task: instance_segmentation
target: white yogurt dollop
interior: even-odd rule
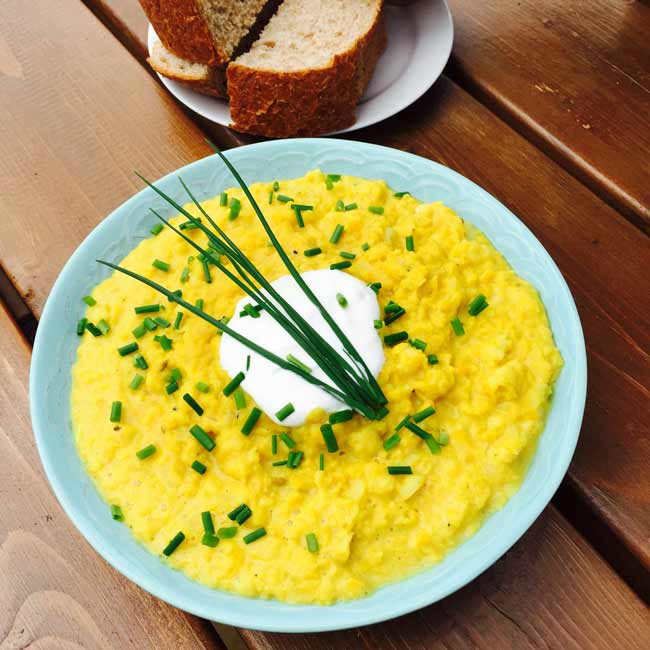
[[[221,339],[220,358],[222,366],[231,377],[242,371],[246,376],[241,385],[263,411],[275,422],[280,423],[275,414],[289,402],[296,410],[280,424],[293,427],[303,424],[311,411],[317,408],[332,412],[348,407],[317,386],[309,383],[295,373],[285,370],[251,350],[225,333]],[[379,319],[379,307],[375,293],[357,278],[337,270],[316,270],[303,273],[302,277],[355,347],[375,377],[379,374],[385,359],[382,344],[373,321]],[[248,295],[238,302],[228,326],[271,352],[284,359],[290,354],[311,368],[313,376],[331,384],[330,379],[282,327],[263,309],[259,318],[239,315],[245,304],[254,302]],[[333,347],[347,358],[342,346],[315,306],[310,301],[291,275],[286,275],[271,283],[277,292]],[[347,299],[347,306],[342,308],[337,299],[339,293]],[[246,370],[248,354],[250,357],[250,369]]]

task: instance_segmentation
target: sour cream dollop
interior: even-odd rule
[[[231,377],[242,371],[246,376],[241,385],[267,415],[278,424],[294,427],[303,424],[311,411],[319,407],[329,413],[348,407],[322,389],[309,383],[294,373],[281,368],[225,333],[221,339],[220,358],[222,366]],[[357,278],[337,270],[316,270],[303,273],[302,277],[355,347],[375,377],[379,374],[385,360],[382,344],[373,322],[379,318],[380,311],[375,292]],[[311,368],[313,376],[331,384],[331,380],[282,327],[263,309],[258,318],[240,315],[245,304],[252,304],[253,300],[247,296],[238,302],[228,326],[271,352],[284,359],[290,354]],[[339,340],[290,274],[273,281],[272,286],[335,349],[347,357]],[[290,402],[296,410],[280,423],[275,413]],[[348,303],[345,307],[340,304],[337,295],[343,296]],[[250,368],[246,370],[247,358],[250,354]]]

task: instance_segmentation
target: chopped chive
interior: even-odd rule
[[[347,260],[331,264],[330,267],[331,270],[340,270],[345,269],[351,267],[352,263]]]
[[[180,230],[193,230],[198,228],[199,226],[195,223],[191,221],[187,221],[180,224],[179,227]]]
[[[146,317],[142,323],[146,329],[150,331],[154,331],[158,326],[154,319],[150,317]]]
[[[228,216],[229,220],[233,220],[237,219],[240,213],[242,205],[240,200],[235,197],[231,197],[229,205],[229,214]]]
[[[228,203],[228,196],[227,192],[221,192],[220,195],[220,199],[219,201],[220,207],[226,207]]]
[[[404,196],[406,195],[410,195],[410,192],[408,191],[402,191],[394,193],[394,197],[400,199]]]
[[[465,331],[463,326],[459,318],[456,317],[450,321],[451,326],[456,336],[461,336],[465,334]]]
[[[134,361],[134,366],[145,370],[149,367],[146,361],[143,356],[139,354],[135,356]]]
[[[158,259],[155,259],[152,263],[153,267],[164,272],[168,272],[170,268],[170,264],[166,262],[162,261]]]
[[[278,181],[276,179],[273,184],[273,191],[277,192],[278,191],[280,186]]]
[[[344,226],[341,224],[337,224],[329,240],[330,243],[334,244],[338,243],[338,242],[344,231]]]
[[[238,387],[234,392],[234,398],[236,409],[239,410],[246,408],[246,399],[245,394],[242,388]]]
[[[135,338],[138,339],[145,335],[147,330],[143,323],[142,323],[132,330],[132,333]]]
[[[160,311],[160,304],[152,304],[148,305],[143,305],[135,307],[134,310],[136,314],[151,313]]]
[[[247,354],[246,367],[246,371],[249,371],[250,369],[251,357],[250,353],[248,356]]]
[[[388,474],[393,475],[409,475],[413,473],[411,466],[388,466],[387,471],[388,469]]]
[[[154,340],[159,343],[163,350],[168,351],[172,349],[173,341],[164,335],[160,336],[154,336]]]
[[[312,368],[308,366],[304,363],[291,354],[286,355],[286,360],[290,363],[301,369],[307,373],[312,373]]]
[[[340,293],[336,293],[336,298],[338,303],[342,308],[346,308],[348,306],[348,302],[344,295]]]
[[[220,319],[219,320],[220,323],[224,325],[226,325],[229,323],[230,319],[229,317],[225,316]],[[223,335],[223,331],[222,330],[218,330],[217,332],[217,336],[221,336]]]
[[[306,541],[308,552],[315,553],[319,551],[319,545],[315,533],[308,533],[306,536]]]
[[[418,412],[412,416],[414,422],[418,423],[436,413],[435,409],[431,406],[429,406],[424,409]]]
[[[209,260],[205,259],[201,261],[203,269],[205,282],[209,284],[212,283],[212,279],[208,261]]]
[[[195,304],[196,308],[202,311],[203,311],[204,303],[204,299],[200,298],[196,300]]]
[[[259,309],[247,302],[243,307],[242,311],[239,313],[240,317],[249,316],[253,318],[259,318],[260,316]]]
[[[271,449],[272,455],[276,455],[277,454],[278,444],[278,436],[277,434],[273,434],[271,440]]]
[[[272,190],[269,192],[268,199],[268,203],[270,206],[273,202],[274,193]]]
[[[397,310],[392,312],[385,316],[384,320],[386,325],[388,325],[392,323],[406,314],[406,310],[402,307],[399,307]]]
[[[206,533],[202,537],[201,543],[206,546],[214,548],[219,544],[219,538],[215,535]]]
[[[297,223],[299,228],[304,228],[304,220],[302,214],[302,213],[299,209],[295,209],[294,211],[296,218]],[[292,208],[294,207],[296,206],[292,206]]]
[[[136,373],[133,377],[129,385],[129,389],[136,390],[141,385],[144,380],[144,378],[142,374]]]
[[[250,412],[241,430],[244,435],[249,435],[252,431],[262,413],[260,409],[256,407],[253,407]]]
[[[432,435],[424,440],[432,454],[441,454],[441,447]]]
[[[204,464],[197,460],[194,460],[191,465],[190,468],[199,474],[202,475],[206,472],[207,468]]]
[[[172,368],[168,376],[168,381],[173,381],[180,382],[182,378],[182,374],[179,368]]]
[[[265,528],[259,528],[254,531],[245,536],[244,536],[243,540],[245,544],[249,544],[261,538],[267,534]]]
[[[111,406],[110,417],[110,422],[117,423],[121,421],[122,409],[122,401],[114,401]]]
[[[166,385],[165,389],[167,394],[171,394],[175,392],[179,389],[179,385],[177,381],[173,380]]]
[[[416,339],[411,339],[409,340],[409,344],[413,347],[422,351],[426,350],[427,344],[428,343],[418,338],[414,338]]]
[[[380,206],[368,206],[368,211],[374,214],[380,215],[384,213],[384,208]]]
[[[437,440],[438,444],[443,446],[449,443],[449,434],[445,431],[440,431],[438,435],[438,439]]]
[[[207,534],[214,535],[215,533],[214,525],[212,515],[210,511],[201,512],[201,518],[204,531]]]
[[[378,330],[382,328],[384,325],[384,321],[380,319],[373,321],[374,327],[374,328]]]
[[[243,372],[239,372],[223,389],[223,395],[228,396],[234,392],[234,391],[241,383],[244,380],[245,376]]]
[[[434,438],[433,435],[411,422],[406,422],[405,427],[414,433],[423,440],[427,445],[432,454],[438,454],[442,451],[440,447]]]
[[[179,311],[176,315],[173,327],[174,330],[178,330],[180,326],[183,316],[183,312]]]
[[[200,416],[204,414],[204,409],[199,405],[189,393],[185,393],[183,396],[183,400]]]
[[[278,420],[283,421],[295,411],[295,408],[292,403],[288,403],[275,413]]]
[[[388,438],[383,442],[383,447],[386,451],[390,451],[394,447],[400,442],[401,438],[396,432]]]
[[[120,506],[115,504],[111,504],[110,509],[111,515],[113,520],[119,521],[123,521],[124,520],[124,516],[122,510]]]
[[[346,205],[345,206],[344,210],[347,211],[349,211],[354,210],[358,208],[357,203],[353,202],[353,203]]]
[[[322,253],[322,249],[319,247],[316,247],[305,250],[303,254],[307,257],[312,257]]]
[[[83,318],[78,321],[76,329],[76,332],[78,336],[82,336],[84,332],[86,329],[86,325],[88,322],[87,318]]]
[[[97,323],[97,328],[100,330],[103,335],[107,335],[110,331],[110,327],[106,320],[102,319]]]
[[[178,532],[174,537],[163,550],[162,554],[168,557],[176,550],[185,539],[185,536],[183,532]]]
[[[377,295],[382,287],[382,283],[380,282],[376,282],[368,284],[368,287],[372,290],[373,290]]]
[[[168,296],[168,302],[177,302],[179,301],[177,300],[182,298],[183,294],[181,289],[177,289],[179,290],[172,291],[170,296]],[[188,271],[189,273],[189,268]]]
[[[279,202],[286,203],[292,202],[295,200],[294,199],[285,195],[279,194],[276,197]]]
[[[248,506],[244,503],[242,503],[226,515],[231,521],[235,521],[240,512],[241,512],[248,508]]]
[[[185,283],[189,279],[190,271],[189,266],[186,266],[182,269],[181,274],[179,279],[181,283]]]
[[[478,296],[471,301],[468,307],[468,312],[470,316],[476,316],[489,306],[486,298],[483,294],[479,294]]]
[[[164,328],[168,328],[170,326],[170,322],[165,319],[161,317],[156,317],[153,319],[156,324]]]
[[[212,451],[215,446],[215,442],[199,425],[195,425],[190,428],[190,432],[201,445],[208,451]]]
[[[164,227],[162,223],[157,223],[150,229],[150,233],[155,236],[156,236],[162,231]]]
[[[95,326],[92,322],[88,321],[87,321],[85,326],[88,331],[95,337],[101,336],[102,334],[101,330]]]
[[[280,466],[284,466],[288,464],[288,460],[285,459],[285,460],[276,461],[272,463],[272,466],[276,467]]]
[[[346,409],[331,413],[328,418],[329,423],[333,425],[349,421],[354,417],[354,411],[350,409]]]
[[[248,519],[252,516],[252,510],[248,506],[244,506],[246,507],[240,511],[237,515],[235,519],[237,524],[241,525]]]
[[[428,364],[431,365],[435,365],[439,363],[439,361],[437,355],[433,354],[428,354],[430,355],[427,355]]]
[[[405,426],[408,421],[409,423],[410,415],[407,415],[397,424],[394,430],[396,432],[398,431]]]
[[[334,186],[334,183],[328,178],[326,178],[325,181],[326,186],[327,190],[332,190]]]
[[[340,181],[341,177],[339,174],[328,174],[325,179],[326,187],[329,190],[333,189],[334,185],[334,183]]]
[[[384,308],[384,312],[387,313],[391,313],[399,311],[399,310],[403,308],[398,304],[392,301],[390,301]]]
[[[156,445],[150,444],[136,452],[137,459],[143,460],[154,454],[156,451]]]
[[[314,207],[313,205],[303,204],[295,204],[295,203],[290,207],[293,209],[303,211],[313,211]]]
[[[363,251],[368,251],[370,247],[370,246],[368,242],[366,242],[360,246]]]
[[[294,469],[298,468],[302,461],[304,454],[302,451],[298,451],[294,452],[290,452],[287,463],[287,468]]]
[[[205,393],[209,392],[209,385],[203,382],[198,382],[195,384],[195,388],[200,391],[200,392]]]
[[[343,212],[345,209],[345,205],[343,201],[341,200],[337,200],[335,206],[335,211],[339,212]]]
[[[89,306],[93,306],[97,304],[95,299],[92,296],[88,295],[82,298],[82,301],[88,305]]]
[[[331,453],[338,451],[339,447],[331,424],[323,424],[320,428],[328,452]]]
[[[351,260],[356,258],[356,254],[349,252],[345,251],[341,251],[339,254],[342,258]]]
[[[394,333],[384,336],[384,343],[389,346],[392,347],[408,339],[408,333],[406,331],[402,331]]]
[[[218,529],[217,534],[220,539],[228,539],[233,538],[237,535],[238,529],[236,526],[231,527],[223,527]]]
[[[325,455],[322,453],[320,453],[319,456],[319,469],[320,471],[324,471],[325,465]]]
[[[296,445],[295,441],[290,437],[288,433],[284,432],[286,433],[283,433],[279,434],[279,437],[289,449],[293,449]]]
[[[408,235],[410,236],[406,236],[405,240],[406,250],[410,252],[414,252],[414,240],[412,235]]]

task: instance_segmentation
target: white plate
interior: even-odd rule
[[[453,41],[453,21],[445,0],[420,0],[404,7],[386,5],[388,46],[378,63],[373,77],[356,111],[356,123],[336,134],[359,129],[383,120],[400,111],[418,99],[439,77],[449,57]],[[232,122],[227,101],[203,95],[163,76],[158,75],[165,86],[178,100],[200,115],[218,124],[229,126]],[[153,28],[149,24],[148,37],[149,53],[158,38]]]

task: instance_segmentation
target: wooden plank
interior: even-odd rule
[[[185,614],[148,594],[113,570],[90,548],[74,528],[50,491],[41,467],[31,431],[28,403],[28,380],[30,349],[0,303],[0,362],[3,380],[0,384],[0,492],[3,506],[0,521],[0,647],[4,649],[35,647],[44,649],[83,648],[124,650],[150,648],[165,649],[226,650],[208,623]]]
[[[647,163],[647,153],[650,149],[650,70],[647,37],[650,30],[650,7],[645,4],[623,0],[593,0],[589,2],[568,2],[564,0],[535,0],[480,2],[473,0],[450,0],[455,26],[455,41],[451,68],[456,78],[476,93],[490,106],[608,201],[619,208],[635,223],[650,233],[650,168]]]
[[[266,634],[244,630],[240,634],[253,650],[334,650],[353,648],[404,650],[453,650],[507,648],[522,650],[545,648],[592,650],[647,648],[650,641],[650,611],[629,590],[584,540],[553,507],[549,507],[517,545],[490,569],[462,590],[434,605],[387,623],[341,632],[302,635]]]

